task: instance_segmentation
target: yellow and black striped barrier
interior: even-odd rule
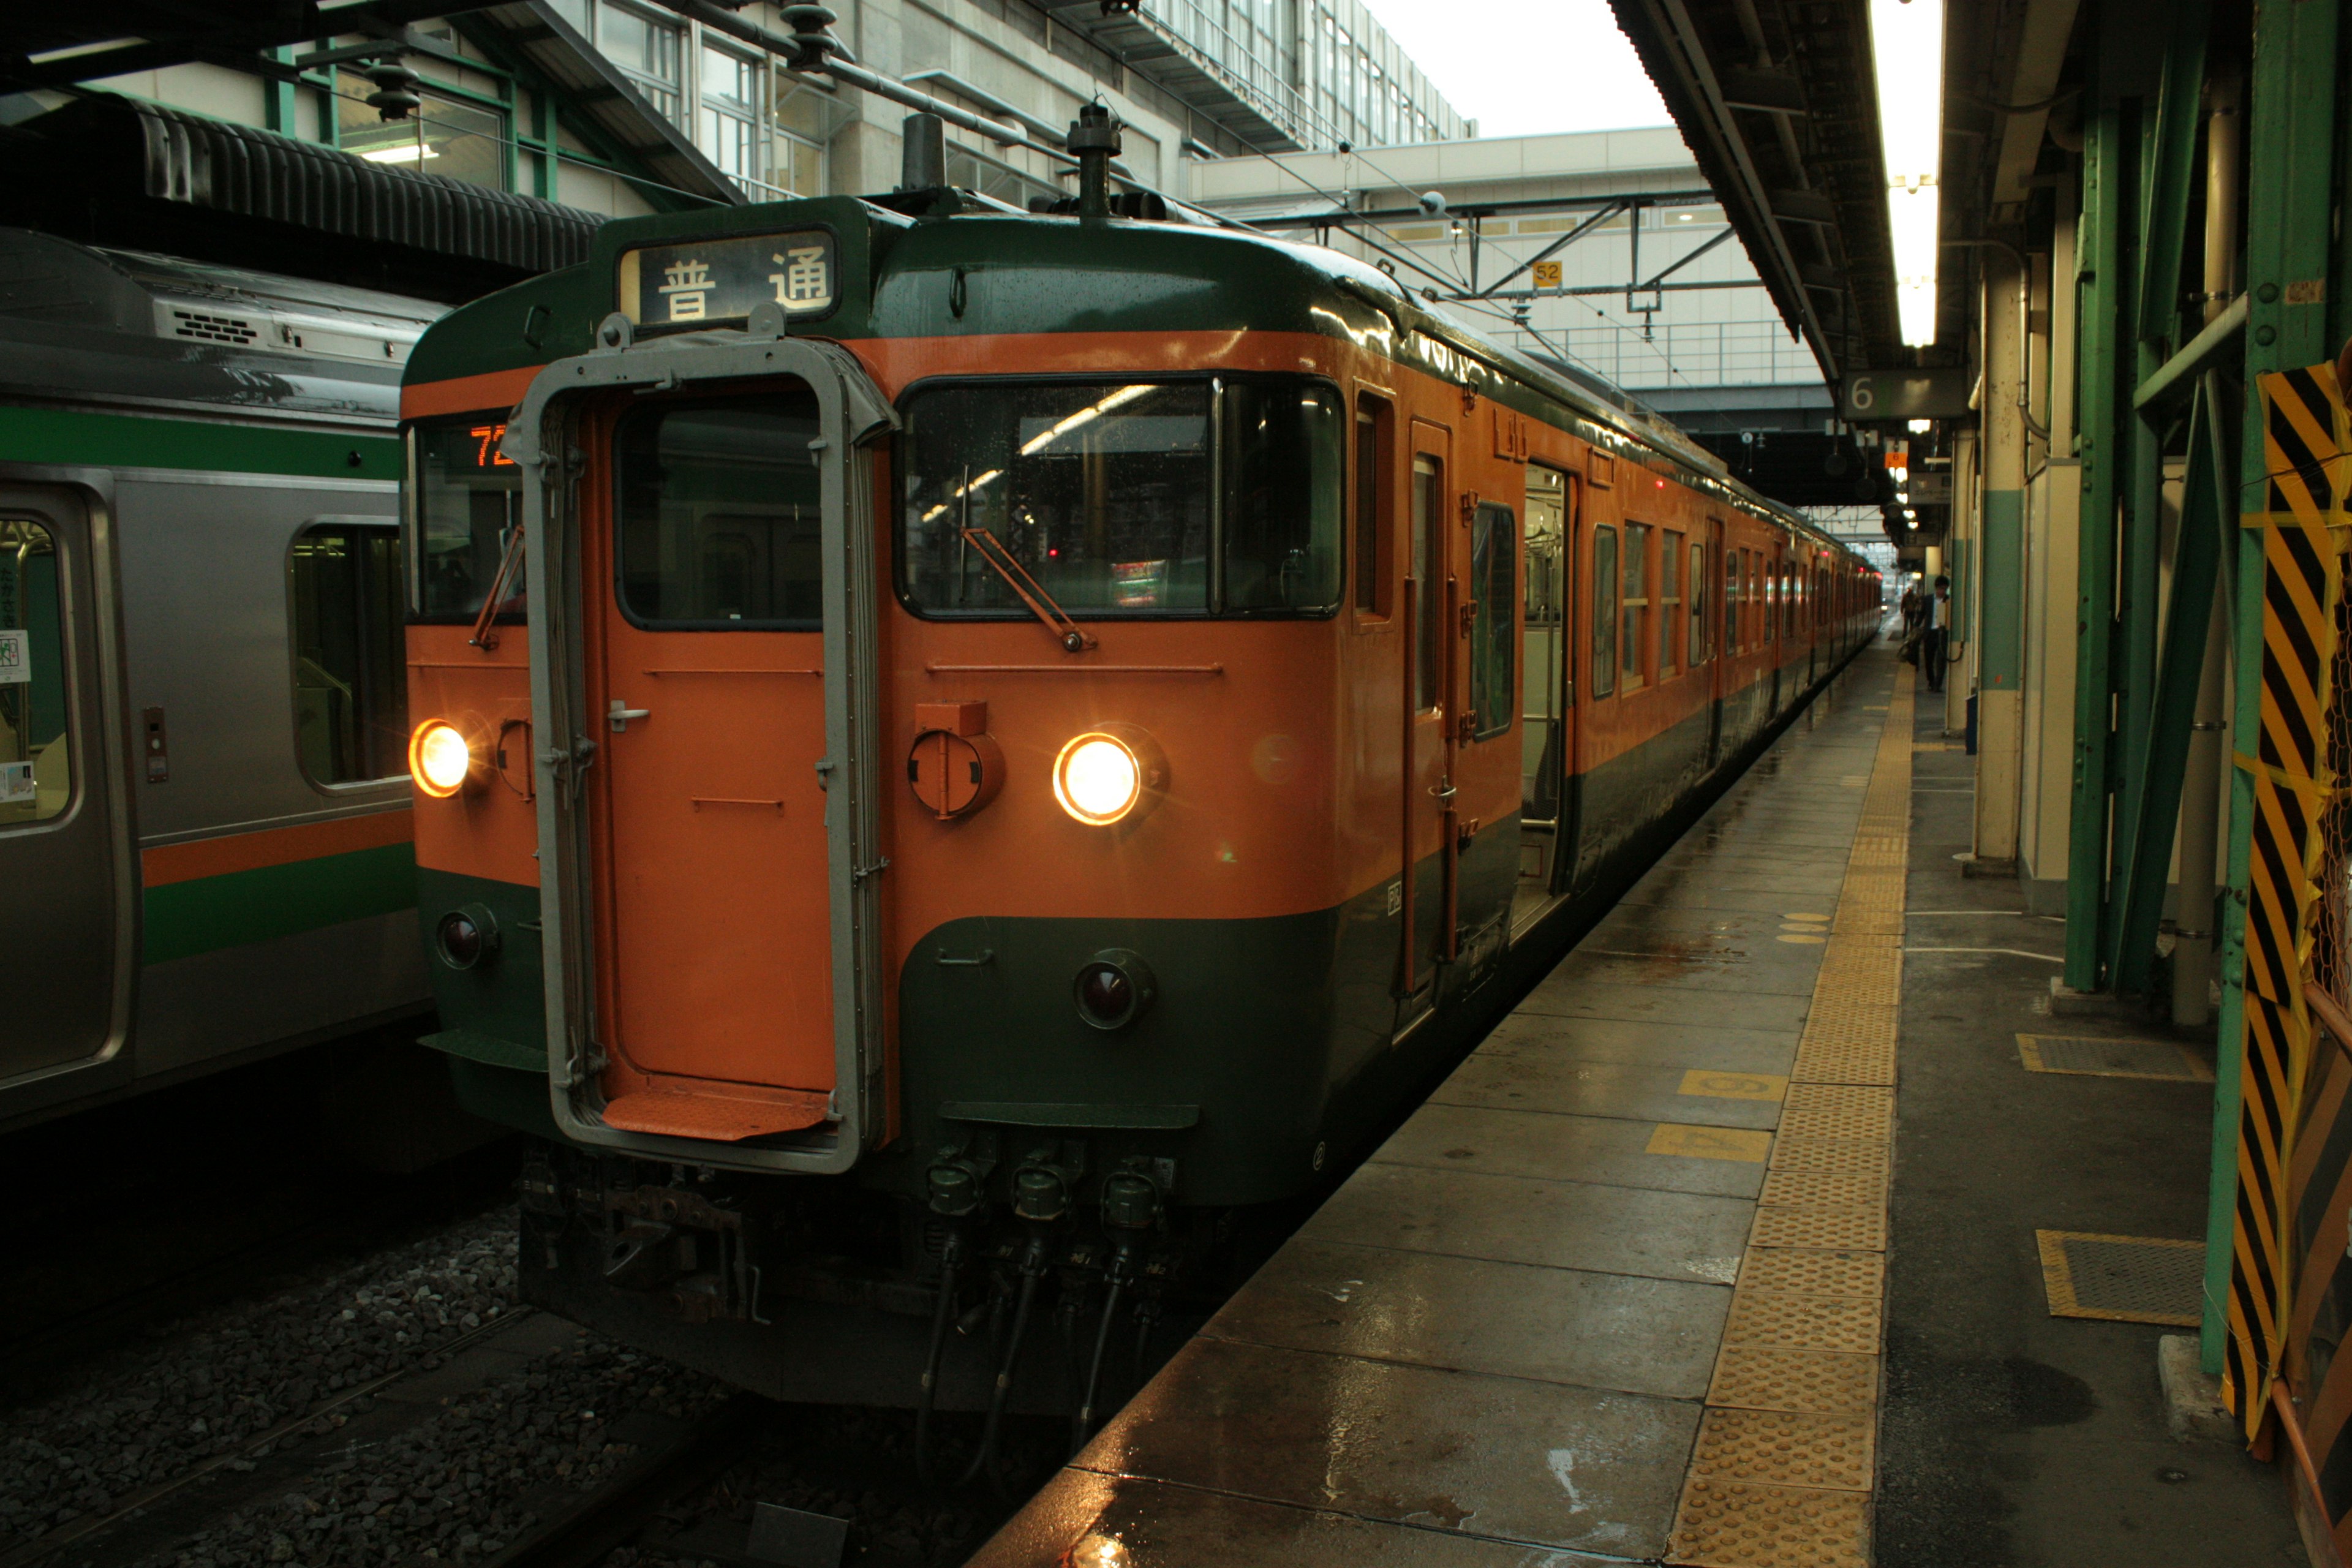
[[[2236,1202],[2223,1388],[2251,1442],[2260,1437],[2279,1380],[2293,1393],[2307,1363],[2303,1347],[2335,1269],[2314,1268],[2309,1289],[2298,1289],[2301,1261],[2315,1245],[2333,1254],[2345,1234],[2339,1218],[2333,1247],[2310,1236],[2305,1194],[2347,1186],[2346,1157],[2328,1153],[2330,1125],[2305,1126],[2306,1109],[2320,1108],[2352,1127],[2351,1064],[2332,1051],[2315,1075],[2312,1015],[2305,999],[2316,931],[2335,938],[2343,897],[2333,913],[2320,903],[2323,861],[2342,882],[2347,849],[2335,806],[2336,780],[2345,767],[2346,704],[2343,551],[2352,547],[2352,515],[2347,514],[2347,416],[2332,366],[2320,365],[2260,376],[2267,482],[2263,509],[2243,513],[2242,527],[2263,530],[2263,605],[2259,720],[2252,753],[2237,751],[2233,763],[2249,779],[2252,806],[2242,982],[2243,1018]],[[2352,1358],[2345,1358],[2332,1421],[2305,1398],[2302,1433],[2324,1455],[2347,1433],[2343,1412],[2352,1411]]]

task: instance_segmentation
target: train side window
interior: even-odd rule
[[[1220,607],[1233,616],[1264,612],[1333,615],[1345,596],[1342,571],[1346,479],[1344,405],[1337,389],[1318,384],[1241,382],[1226,386],[1223,401],[1226,429],[1223,449],[1225,507],[1222,521]]]
[[[1473,739],[1483,740],[1507,733],[1512,725],[1516,693],[1515,668],[1518,538],[1517,517],[1508,506],[1491,502],[1480,504],[1474,521],[1471,573],[1475,596],[1471,641],[1471,705],[1474,717]]]
[[[1618,537],[1615,528],[1604,525],[1595,528],[1593,551],[1592,690],[1595,697],[1610,696],[1616,689],[1619,613],[1618,600],[1620,595]]]
[[[354,521],[315,522],[295,536],[289,560],[296,744],[302,771],[314,784],[333,785],[396,777],[406,772],[407,714],[399,535],[393,526]]]
[[[1647,558],[1652,530],[1648,525],[1630,522],[1624,525],[1621,614],[1622,629],[1619,643],[1623,690],[1632,691],[1643,684],[1650,608]]]
[[[1729,546],[1723,551],[1725,585],[1724,597],[1723,648],[1727,654],[1738,654],[1743,641],[1738,620],[1741,613],[1742,550]]]
[[[1392,613],[1392,544],[1381,521],[1389,514],[1382,493],[1393,426],[1392,413],[1386,401],[1368,395],[1360,396],[1355,424],[1354,483],[1355,605],[1360,616],[1385,619]]]
[[[504,555],[521,531],[521,469],[499,450],[506,426],[495,416],[485,415],[447,424],[419,426],[409,431],[408,474],[410,605],[422,621],[472,623],[496,578]],[[520,615],[525,608],[523,576],[518,562],[499,606],[500,615]]]
[[[1659,679],[1663,680],[1678,666],[1681,643],[1682,589],[1681,574],[1684,533],[1668,530],[1662,534],[1658,591],[1659,615]]]
[[[72,745],[67,689],[60,552],[49,531],[30,520],[0,518],[0,830],[49,820],[66,810],[73,795]]]
[[[1707,657],[1706,636],[1709,608],[1705,545],[1692,542],[1688,548],[1689,618],[1688,661],[1694,667],[1705,662]]]
[[[1435,709],[1439,702],[1439,607],[1444,575],[1444,515],[1442,469],[1434,458],[1414,457],[1412,514],[1413,574],[1412,591],[1415,622],[1415,710],[1423,712]]]

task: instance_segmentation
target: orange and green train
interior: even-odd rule
[[[1855,555],[1739,484],[1672,429],[1419,307],[1383,275],[1326,250],[1192,223],[1014,212],[949,189],[614,222],[586,263],[459,309],[427,332],[406,368],[417,872],[446,1050],[469,1102],[547,1141],[525,1186],[524,1290],[570,1314],[783,1396],[975,1404],[1033,1375],[942,1345],[947,1322],[992,1305],[1022,1329],[1051,1293],[1087,1324],[1158,1306],[1238,1212],[1309,1193],[1360,1157],[1454,1052],[1502,976],[1558,947],[1876,627],[1879,582]]]

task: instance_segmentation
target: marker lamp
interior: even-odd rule
[[[436,719],[421,723],[413,734],[409,751],[410,772],[417,788],[432,798],[446,798],[456,795],[467,782],[477,763],[471,747],[461,731],[447,721]]]

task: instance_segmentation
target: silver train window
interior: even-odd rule
[[[72,752],[62,618],[61,562],[50,531],[28,520],[0,518],[0,829],[48,820],[64,813],[73,797]]]
[[[290,558],[297,745],[302,771],[315,784],[331,785],[395,777],[406,773],[407,730],[403,588],[398,530],[391,525],[339,520],[313,523],[295,537]]]

